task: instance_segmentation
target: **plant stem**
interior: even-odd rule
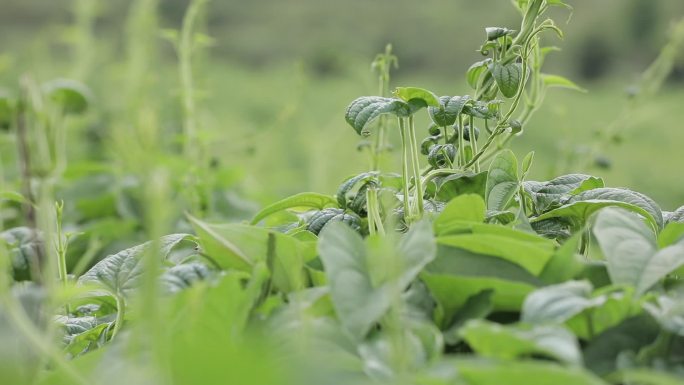
[[[409,123],[409,129],[410,139],[413,176],[415,185],[418,192],[422,191],[419,159],[418,156],[418,147],[413,116],[408,117]],[[421,193],[417,193],[415,197],[417,205],[417,213],[419,218],[423,216],[424,206],[423,197]]]
[[[471,116],[469,118],[469,125],[470,133],[469,131],[470,143],[473,155],[477,153],[478,152],[477,145],[477,139],[475,135],[474,118],[475,117]],[[480,170],[479,161],[475,160],[475,172],[479,172]]]
[[[465,148],[465,144],[463,136],[464,128],[464,124],[463,115],[459,114],[458,117],[458,124],[459,126],[457,131],[458,147],[458,156],[459,160],[458,163],[459,167],[463,167],[466,163]]]
[[[407,163],[409,160],[409,154],[407,138],[407,125],[405,119],[400,117],[399,120],[401,142],[402,144],[402,177],[403,199],[404,215],[405,221],[408,225],[411,221],[412,213],[410,208],[409,187],[410,180]]]

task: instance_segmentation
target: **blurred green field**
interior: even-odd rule
[[[209,156],[236,177],[235,191],[258,204],[301,190],[332,192],[343,178],[366,168],[366,156],[354,150],[360,139],[343,122],[344,107],[357,96],[376,93],[377,83],[368,63],[387,41],[393,43],[401,64],[391,84],[429,87],[438,94],[466,94],[469,90],[463,78],[468,64],[479,59],[474,50],[482,39],[468,31],[498,23],[505,25],[515,18],[513,8],[501,1],[463,2],[430,1],[418,7],[410,2],[315,2],[300,0],[285,3],[270,1],[247,4],[235,2],[212,2],[205,23],[206,33],[215,39],[212,46],[201,52],[195,65],[195,74],[201,94],[200,112],[203,140],[209,143]],[[590,172],[606,178],[608,185],[629,187],[652,196],[668,210],[679,206],[684,199],[678,145],[684,138],[680,125],[684,117],[680,106],[684,88],[676,76],[652,99],[641,104],[624,132],[622,144],[601,151],[611,162],[610,169],[583,168],[569,156],[592,144],[596,133],[619,116],[626,102],[626,89],[633,84],[667,40],[670,24],[684,13],[682,2],[661,0],[644,9],[642,2],[604,1],[599,5],[578,3],[565,30],[568,41],[553,41],[564,49],[549,60],[550,71],[570,76],[589,91],[585,94],[553,89],[544,105],[513,146],[521,154],[534,149],[537,155],[532,176],[545,179],[562,172]],[[99,112],[90,118],[82,131],[94,135],[106,151],[93,151],[100,157],[115,159],[120,156],[110,140],[121,128],[120,115],[130,78],[131,42],[139,41],[150,50],[142,54],[140,88],[160,121],[160,134],[172,147],[180,128],[179,88],[174,51],[160,36],[159,28],[177,28],[186,5],[180,0],[159,3],[160,20],[150,20],[148,35],[131,38],[130,14],[136,9],[131,4],[111,4],[93,8],[92,36],[77,20],[88,15],[87,1],[24,2],[8,1],[1,19],[0,85],[15,86],[20,75],[28,73],[39,81],[61,76],[78,77],[94,88]],[[75,164],[88,160],[91,143],[73,132],[69,152]],[[11,143],[6,138],[1,152],[9,176],[13,175]],[[587,73],[582,63],[593,59],[601,73]],[[494,4],[501,4],[500,12],[486,14]],[[565,21],[570,13],[560,11],[560,19]]]

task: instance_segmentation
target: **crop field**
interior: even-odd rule
[[[265,0],[257,2],[190,0],[69,1],[9,0],[0,6],[0,385],[684,385],[684,154],[684,4],[673,0],[602,0],[601,4],[566,0],[390,1]]]

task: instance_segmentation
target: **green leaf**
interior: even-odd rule
[[[658,246],[661,248],[680,242],[684,239],[684,223],[672,222],[668,222],[658,236]]]
[[[652,224],[654,229],[660,229],[663,225],[663,220],[662,213],[656,203],[642,194],[625,189],[613,188],[599,188],[586,191],[571,197],[565,205],[547,212],[531,220],[535,222],[550,218],[561,217],[568,217],[574,219],[579,223],[585,223],[591,215],[603,208],[611,206],[615,206],[635,212],[643,216]]]
[[[315,249],[311,243],[300,241],[291,236],[259,227],[239,224],[209,224],[194,218],[189,217],[198,235],[204,251],[223,269],[234,269],[246,271],[250,271],[257,262],[266,262],[272,251],[271,259],[268,266],[271,271],[274,286],[285,293],[300,289],[304,286],[304,264],[316,257]],[[269,239],[272,235],[274,244],[270,252],[269,248]]]
[[[422,88],[414,87],[398,87],[393,92],[394,96],[398,97],[406,102],[419,101],[425,105],[425,107],[429,106],[434,107],[441,107],[440,100],[435,94],[428,90]]]
[[[471,102],[471,99],[469,95],[457,96],[452,97],[446,96],[441,96],[439,99],[440,104],[437,108],[432,106],[428,107],[428,112],[433,122],[440,127],[445,127],[453,125],[456,121],[458,117],[462,112],[467,103]]]
[[[468,69],[466,73],[466,79],[468,83],[473,89],[477,89],[479,79],[483,73],[487,70],[492,60],[491,58],[487,58],[487,59],[477,62],[471,65]]]
[[[577,252],[582,233],[578,232],[565,242],[555,252],[544,268],[540,275],[540,279],[547,283],[552,284],[568,281],[574,278],[585,268],[585,264]]]
[[[322,194],[310,192],[304,192],[286,198],[272,204],[264,208],[255,215],[251,221],[250,224],[254,225],[269,216],[282,210],[302,208],[311,208],[322,209],[328,206],[336,205],[336,200],[330,196]]]
[[[128,296],[138,287],[143,271],[143,267],[142,258],[150,249],[155,243],[151,241],[122,251],[116,254],[108,256],[96,264],[78,279],[78,284],[92,284],[106,288],[112,293],[118,295]],[[189,234],[174,234],[162,237],[158,242],[159,250],[154,251],[156,257],[164,259],[168,256],[173,248],[183,241],[191,237]]]
[[[517,239],[512,237],[495,234],[461,234],[457,235],[440,236],[437,243],[466,250],[475,253],[493,256],[504,259],[524,268],[534,275],[540,274],[546,264],[551,258],[554,246],[550,245],[530,243],[525,239]]]
[[[435,254],[435,242],[428,222],[420,222],[413,225],[407,234],[403,236],[398,243],[391,242],[387,239],[371,238],[365,245],[360,235],[341,223],[334,223],[328,226],[322,231],[318,245],[318,250],[327,274],[331,297],[338,317],[344,326],[356,339],[361,340],[390,307],[393,298],[403,292],[427,263],[433,259]],[[386,253],[389,246],[395,269],[388,269]],[[378,246],[379,241],[387,242]]]
[[[445,342],[450,345],[454,345],[460,342],[462,339],[459,333],[461,329],[469,320],[482,319],[488,316],[494,309],[492,301],[492,296],[495,290],[489,289],[485,289],[469,297],[463,305],[453,317],[448,324],[447,330],[443,332]]]
[[[110,330],[113,323],[102,323],[75,335],[69,336],[67,345],[64,349],[64,351],[70,358],[74,358],[103,346],[107,340],[107,332]]]
[[[684,223],[684,205],[673,212],[668,213],[666,218],[664,218],[666,222],[671,223],[671,222]]]
[[[529,172],[531,168],[534,158],[535,152],[533,151],[529,151],[523,159],[522,164],[522,173],[521,180],[524,180]]]
[[[465,325],[461,331],[461,335],[474,351],[481,356],[506,360],[510,360],[531,355],[540,355],[555,359],[566,364],[578,366],[582,365],[582,358],[576,337],[569,331],[562,327],[550,325],[503,325],[483,320],[472,320]]]
[[[584,191],[604,187],[604,183],[602,179],[590,175],[578,174],[569,174],[557,177],[549,181],[545,182],[527,181],[523,182],[524,190],[532,197],[535,207],[535,211],[539,213],[546,211],[551,207],[558,206],[563,199],[569,199],[569,196],[578,194]]]
[[[55,79],[41,85],[43,93],[60,106],[63,112],[67,113],[80,114],[86,111],[93,98],[92,93],[85,85],[77,81],[69,79]]]
[[[570,80],[564,77],[557,75],[541,74],[541,78],[543,83],[546,87],[553,88],[553,87],[570,89],[581,92],[586,93],[587,90],[579,86]]]
[[[679,336],[684,336],[684,306],[682,306],[682,300],[663,295],[657,297],[655,303],[644,303],[642,306],[660,325],[664,329]]]
[[[474,359],[458,359],[453,362],[461,378],[465,380],[467,384],[472,385],[565,385],[605,385],[607,384],[592,374],[578,367],[566,367],[558,364],[535,360],[502,361]]]
[[[497,39],[506,36],[514,34],[516,31],[501,27],[486,27],[485,30],[488,42],[489,41],[495,40]]]
[[[452,222],[457,221],[483,222],[485,217],[485,206],[484,201],[481,196],[473,194],[467,194],[458,196],[450,201],[435,220],[433,226],[435,233],[439,235],[443,230],[451,226]]]
[[[193,262],[174,266],[164,272],[164,273],[159,277],[167,292],[171,293],[175,293],[185,289],[193,285],[194,283],[205,280],[214,275],[212,272],[205,264]]]
[[[605,299],[599,298],[591,298],[592,287],[590,283],[586,281],[569,281],[561,284],[549,286],[536,290],[527,297],[522,308],[521,317],[521,321],[531,323],[543,324],[548,323],[560,324],[565,322],[586,309],[597,306],[603,303]]]
[[[518,63],[500,64],[502,63],[491,63],[488,67],[494,78],[498,87],[504,97],[513,98],[518,91],[523,77],[522,64]]]
[[[466,174],[456,174],[434,180],[435,188],[436,191],[435,196],[436,199],[447,202],[461,195],[468,194],[478,194],[484,198],[487,179],[487,171],[475,174],[468,173]]]
[[[492,161],[489,167],[486,185],[485,202],[486,200],[488,210],[497,211],[504,211],[518,190],[518,184],[519,182],[517,160],[512,151],[507,149],[499,153]]]
[[[368,125],[381,115],[386,114],[393,114],[400,117],[407,117],[413,113],[412,108],[405,102],[399,99],[371,96],[356,98],[347,108],[345,114],[345,119],[354,129],[360,135],[368,135]]]
[[[601,211],[598,215],[594,229],[594,233],[607,261],[608,271],[613,283],[633,286],[638,294],[644,293],[661,279],[671,273],[684,264],[684,245],[674,245],[658,250],[656,238],[651,229],[637,216],[620,209],[610,208]]]
[[[585,347],[584,352],[585,361],[588,368],[599,375],[605,375],[610,373],[617,369],[617,359],[619,355],[630,351],[635,353],[643,347],[652,343],[656,338],[660,330],[656,322],[650,317],[646,315],[642,315],[630,318],[619,324],[603,332],[594,339]]]

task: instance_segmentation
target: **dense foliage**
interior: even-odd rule
[[[466,71],[472,94],[439,96],[421,87],[399,87],[389,94],[390,73],[397,60],[390,46],[372,62],[379,77],[379,95],[356,98],[343,115],[353,132],[363,137],[360,147],[369,158],[369,170],[344,180],[334,195],[303,192],[266,206],[247,223],[214,223],[207,219],[224,185],[205,169],[197,120],[190,57],[206,36],[194,35],[194,23],[204,1],[192,1],[180,31],[165,31],[179,56],[184,118],[180,160],[169,159],[180,176],[175,179],[141,163],[141,174],[126,177],[151,180],[126,191],[89,190],[76,202],[54,202],[54,193],[67,168],[67,128],[97,102],[85,84],[60,78],[40,85],[25,77],[16,91],[0,92],[0,127],[16,137],[22,192],[6,189],[0,197],[14,213],[0,234],[0,337],[0,373],[8,384],[98,384],[121,383],[160,384],[359,384],[372,383],[442,385],[679,384],[684,370],[684,316],[679,276],[684,266],[684,208],[665,213],[650,197],[628,189],[607,187],[600,177],[572,173],[544,181],[528,180],[534,161],[533,151],[520,159],[507,147],[523,130],[551,87],[584,91],[567,78],[542,72],[545,56],[557,49],[542,45],[543,35],[563,33],[544,13],[551,7],[569,7],[560,0],[515,0],[523,20],[518,29],[487,27],[479,52],[485,57]],[[120,206],[133,212],[131,226],[145,226],[151,240],[92,262],[98,242],[122,232],[123,221],[102,221]],[[79,246],[78,235],[63,231],[63,211],[75,203],[94,240]],[[385,161],[391,130],[399,131],[402,170],[390,172]],[[165,201],[169,188],[180,190],[186,214],[170,213]],[[427,112],[431,125],[421,130],[413,117]],[[167,235],[163,223],[175,221],[174,233]],[[139,156],[131,146],[132,162]]]

